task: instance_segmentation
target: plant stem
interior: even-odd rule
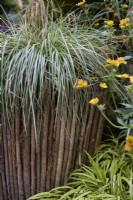
[[[122,126],[118,126],[114,124],[114,123],[110,121],[108,117],[106,116],[102,110],[100,110],[102,114],[105,118],[113,127],[121,129],[126,128]]]

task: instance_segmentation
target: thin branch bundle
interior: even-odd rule
[[[83,150],[93,153],[99,143],[101,137],[103,126],[103,117],[95,107],[86,103],[81,107],[80,103],[74,103],[74,94],[71,94],[68,107],[66,112],[64,107],[60,107],[57,114],[56,102],[50,99],[50,93],[48,90],[48,83],[46,80],[45,84],[43,110],[41,110],[37,100],[34,106],[34,114],[30,114],[28,102],[24,112],[20,100],[16,99],[16,106],[13,119],[7,123],[7,128],[2,130],[4,150],[3,154],[4,156],[3,163],[4,173],[2,173],[2,178],[3,196],[4,200],[23,200],[36,193],[42,191],[47,191],[56,186],[62,185],[66,182],[70,172],[79,165],[81,161],[85,164],[87,157]],[[82,109],[82,115],[79,114]]]

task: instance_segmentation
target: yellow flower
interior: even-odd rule
[[[126,35],[122,35],[123,40],[124,39],[127,39],[129,37]]]
[[[117,67],[119,67],[120,64],[126,64],[127,62],[121,57],[120,56],[117,60],[107,59],[106,60],[107,63],[111,65],[113,65]]]
[[[124,150],[130,152],[131,152],[132,148],[132,146],[127,143],[124,145]]]
[[[128,5],[127,4],[123,4],[122,6],[121,4],[121,7],[126,9],[127,7],[128,9]]]
[[[121,78],[128,78],[129,76],[129,75],[125,73],[126,74],[122,74],[116,75],[116,77]]]
[[[80,89],[88,87],[88,85],[87,81],[80,79],[79,79],[76,85],[76,89]]]
[[[117,67],[119,67],[119,61],[118,60],[106,59],[106,62],[109,64],[113,65]]]
[[[131,76],[129,76],[130,82],[133,83],[133,75]]]
[[[94,105],[98,104],[99,100],[100,99],[96,97],[96,98],[91,99],[89,102],[90,104]]]
[[[76,6],[83,6],[81,5],[85,4],[86,0],[84,0],[76,4]]]
[[[112,20],[108,20],[104,22],[109,26],[113,26],[114,25],[114,21]]]
[[[133,136],[127,136],[126,138],[126,142],[124,148],[124,150],[130,152],[132,150],[133,144]]]
[[[98,22],[93,25],[96,27],[98,27],[100,24]]]
[[[109,87],[107,85],[106,83],[105,83],[100,83],[99,86],[104,89]]]
[[[127,63],[124,59],[123,57],[119,57],[117,60],[119,61],[119,64],[127,64]]]
[[[127,143],[132,146],[133,146],[133,136],[129,136],[127,137],[126,138],[126,143]]]
[[[123,35],[118,38],[120,39],[127,39],[129,37],[127,35]]]
[[[120,22],[119,26],[122,30],[123,29],[130,25],[130,19],[128,18],[124,18],[126,19],[122,19]]]

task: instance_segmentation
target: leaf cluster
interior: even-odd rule
[[[133,156],[132,152],[130,153],[125,153],[123,149],[123,142],[121,142],[121,137],[117,138],[113,137],[105,143],[99,146],[99,147],[95,153],[94,157],[91,157],[88,153],[88,165],[81,165],[81,168],[73,172],[70,176],[68,182],[66,186],[59,187],[54,189],[49,192],[46,192],[35,195],[28,200],[38,199],[41,200],[49,199],[53,200],[60,199],[67,200],[71,199],[76,200],[105,200],[127,200],[125,199],[131,200],[133,197],[133,187],[132,183],[133,177],[133,170],[132,166],[133,160]]]
[[[30,98],[30,110],[36,102],[41,107],[44,94],[44,89],[46,86],[45,81],[47,80],[49,84],[49,93],[51,93],[51,99],[56,99],[58,109],[59,105],[67,106],[71,89],[74,94],[74,101],[83,102],[88,90],[80,92],[78,92],[73,88],[78,79],[84,79],[89,83],[91,79],[90,77],[95,75],[102,77],[105,72],[107,73],[105,66],[104,68],[105,59],[108,55],[113,45],[108,43],[108,39],[109,35],[104,32],[99,31],[78,23],[74,15],[71,23],[68,18],[64,18],[57,22],[51,21],[47,27],[47,29],[43,28],[40,32],[40,29],[36,29],[36,31],[32,32],[29,25],[24,23],[19,27],[10,27],[11,35],[7,35],[0,33],[1,47],[0,51],[1,57],[2,96],[3,107],[5,106],[6,113],[11,113],[15,105],[15,99],[18,98],[22,103],[23,107],[25,106],[28,98]],[[93,91],[93,86],[88,89]]]

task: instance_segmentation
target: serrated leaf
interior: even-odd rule
[[[126,124],[125,123],[121,118],[117,117],[117,122],[121,125],[125,127],[126,127]]]

